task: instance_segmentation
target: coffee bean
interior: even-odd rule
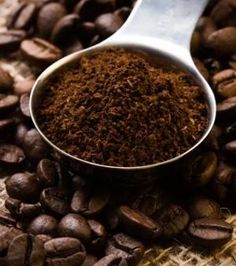
[[[77,33],[80,40],[86,45],[88,45],[91,40],[97,33],[96,27],[94,23],[92,22],[83,22],[79,24],[77,28]]]
[[[234,157],[236,153],[236,141],[234,140],[229,142],[224,145],[224,150],[228,157],[230,157],[230,159],[233,159],[232,156]]]
[[[24,117],[29,118],[31,117],[30,113],[29,102],[29,95],[27,94],[23,94],[22,96],[21,94],[20,101],[20,107],[21,113],[22,113]]]
[[[37,19],[37,28],[39,33],[41,37],[46,38],[50,38],[51,32],[52,32],[54,27],[59,20],[65,16],[67,12],[66,11],[65,7],[62,4],[58,3],[49,3],[45,5],[40,9]]]
[[[227,28],[220,29],[212,33],[208,38],[206,42],[206,46],[212,49],[212,50],[216,56],[228,56],[232,55],[236,53],[236,27],[225,27]]]
[[[94,3],[94,1],[90,0],[80,0],[74,8],[74,11],[72,11],[76,14],[78,14],[81,19],[81,20],[86,21],[93,21],[96,17],[98,15],[99,11]]]
[[[39,134],[36,129],[31,129],[25,134],[23,143],[23,147],[28,159],[34,162],[36,161],[36,162],[43,158],[47,155],[48,149],[48,147]]]
[[[234,69],[236,69],[236,55],[233,55],[230,60],[229,62],[229,66],[233,68]]]
[[[207,69],[201,61],[195,58],[194,59],[194,63],[200,72],[207,81],[209,81],[210,77],[209,73]]]
[[[198,31],[194,31],[192,35],[190,47],[191,47],[191,52],[194,56],[195,55],[199,52],[201,45],[201,36],[199,32]]]
[[[107,13],[101,15],[96,18],[95,23],[97,29],[100,35],[104,37],[108,37],[109,36],[116,32],[122,25],[124,21],[122,20],[120,16],[111,13]]]
[[[115,265],[120,266],[128,266],[128,265],[127,261],[123,258],[122,257],[111,254],[111,255],[106,256],[102,258],[93,265],[94,266],[117,266]]]
[[[11,119],[6,119],[0,120],[0,134],[2,135],[4,134],[5,136],[6,132],[10,133],[14,127],[15,123],[15,121],[14,120],[10,118]]]
[[[208,58],[204,60],[203,59],[204,64],[208,70],[211,75],[213,75],[220,71],[222,69],[222,65],[220,61],[214,58]]]
[[[0,115],[4,115],[8,114],[16,109],[16,108],[18,104],[19,100],[18,96],[14,95],[10,95],[0,94]]]
[[[141,212],[137,210],[134,210],[127,206],[121,206],[118,211],[120,222],[124,230],[131,235],[136,236],[143,239],[153,239],[158,237],[161,233],[161,229],[160,225],[150,218]]]
[[[88,223],[85,218],[84,218],[78,214],[68,214],[62,218],[58,225],[58,232],[60,236],[66,236],[78,238],[84,243],[88,243],[91,239],[92,235],[92,232]]]
[[[54,162],[48,159],[43,159],[38,163],[37,168],[37,176],[38,176],[40,181],[43,186],[47,187],[51,186],[55,186],[58,182],[58,176],[56,166]]]
[[[191,219],[210,218],[222,218],[222,215],[220,207],[217,203],[209,199],[202,197],[197,197],[190,201],[188,208],[188,212],[191,218]]]
[[[177,205],[170,205],[169,207],[164,209],[163,211],[157,219],[161,224],[163,232],[163,236],[167,238],[171,238],[177,235],[183,231],[188,224],[189,220],[189,216],[187,212],[181,207]]]
[[[20,44],[24,38],[25,38],[26,34],[24,31],[16,30],[12,30],[8,31],[2,32],[0,34],[0,53],[4,53],[13,52],[17,50],[19,48]]]
[[[218,29],[217,28],[213,21],[210,17],[201,17],[198,22],[196,27],[198,32],[200,33],[201,38],[201,42],[204,46],[207,41],[208,37],[214,32]]]
[[[104,222],[106,226],[107,230],[112,231],[116,230],[119,224],[119,217],[117,211],[114,211],[116,210],[109,208],[111,209],[106,210],[105,214],[104,215]]]
[[[77,266],[82,264],[85,259],[86,253],[85,249],[83,245],[78,239],[69,237],[64,237],[60,238],[57,238],[47,241],[44,245],[47,257],[46,261],[46,265],[64,265]]]
[[[124,21],[128,18],[131,12],[131,8],[128,7],[128,6],[124,6],[120,8],[115,11],[114,14],[119,16]]]
[[[62,53],[60,49],[48,42],[42,39],[37,38],[33,38],[33,39],[24,40],[21,44],[21,51],[24,57],[31,62],[38,66],[43,66],[48,65],[54,62],[62,57]]]
[[[9,144],[0,144],[0,164],[6,166],[17,166],[24,162],[25,158],[25,155],[22,149],[17,146]]]
[[[95,256],[88,254],[87,254],[83,263],[81,266],[94,266],[95,264],[98,260]]]
[[[39,203],[33,204],[25,203],[20,201],[20,200],[12,198],[7,198],[5,202],[5,207],[8,209],[12,216],[17,217],[24,218],[29,217],[33,217],[41,213],[41,206]]]
[[[212,10],[210,15],[211,15],[212,18],[217,24],[218,25],[222,27],[229,26],[236,26],[236,4],[234,0],[225,0],[223,1],[219,1]]]
[[[100,223],[94,220],[88,220],[88,223],[92,232],[92,239],[90,245],[89,243],[89,247],[92,253],[101,252],[104,247],[106,238],[106,231],[103,225]]]
[[[7,22],[7,27],[11,29],[16,29],[20,30],[27,29],[32,25],[32,22],[34,18],[37,11],[35,4],[31,3],[22,3],[16,6],[16,7],[8,17]]]
[[[219,219],[215,219],[203,218],[204,219],[199,219],[194,221],[190,224],[188,228],[188,232],[197,244],[208,247],[217,247],[223,245],[229,241],[232,237],[232,234],[233,230],[232,226],[224,221]]]
[[[213,83],[215,88],[217,92],[221,97],[228,98],[235,96],[236,96],[236,70],[230,69],[226,69],[228,70],[224,70],[218,73],[213,76]]]
[[[14,81],[12,77],[8,72],[1,68],[0,69],[0,93],[9,93],[11,92],[13,87],[13,83]]]
[[[23,144],[24,138],[29,129],[25,124],[21,123],[19,124],[18,124],[16,129],[15,136],[15,140],[16,144],[20,145],[21,147]]]
[[[92,189],[86,188],[82,188],[77,190],[74,194],[71,203],[71,210],[76,213],[80,213],[86,216],[89,216],[94,215],[102,211],[105,207],[109,201],[110,195],[108,191],[99,187],[95,189],[97,190],[92,191]]]
[[[57,227],[58,223],[56,219],[50,215],[42,214],[32,220],[29,224],[27,228],[27,232],[34,235],[42,234],[51,235],[55,235],[57,231]]]
[[[55,25],[51,34],[51,41],[54,43],[59,44],[63,44],[68,38],[70,39],[75,33],[77,29],[79,22],[79,16],[75,14],[69,14],[69,15],[62,17]]]
[[[47,242],[48,241],[53,239],[52,236],[45,234],[37,234],[35,237],[41,240],[43,244]]]
[[[37,202],[39,197],[40,189],[40,185],[38,177],[36,175],[25,172],[26,173],[17,173],[7,178],[5,182],[6,184],[6,190],[10,197],[18,199],[28,203],[35,202]]]
[[[234,118],[236,114],[236,96],[229,98],[223,101],[218,104],[217,105],[217,118],[218,122],[223,122],[228,121],[234,119]]]
[[[106,250],[106,255],[114,255],[118,257],[121,257],[127,261],[128,265],[136,265],[138,261],[139,262],[142,257],[144,253],[144,247],[142,243],[131,237],[121,233],[114,235],[108,242],[108,244]]]
[[[65,48],[64,48],[66,56],[67,55],[68,55],[75,52],[81,51],[83,48],[83,46],[81,42],[79,42],[81,41],[77,39],[73,39],[68,43],[67,44]]]
[[[22,81],[18,81],[18,82],[14,84],[14,94],[19,95],[25,94],[29,94],[30,93],[35,82],[35,80],[24,80]]]
[[[23,266],[27,265],[38,266],[43,266],[44,264],[45,251],[44,250],[43,244],[39,239],[35,238],[31,235],[27,234],[23,234],[19,236],[18,236],[13,240],[9,246],[8,252],[7,255],[8,264],[11,265]]]

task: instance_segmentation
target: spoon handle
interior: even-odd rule
[[[117,33],[116,38],[128,36],[135,35],[141,37],[151,37],[173,43],[189,50],[191,37],[192,33],[199,18],[207,4],[209,0],[138,0],[134,9],[130,16],[122,28]]]

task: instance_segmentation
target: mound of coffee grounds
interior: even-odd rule
[[[201,137],[207,125],[207,107],[203,93],[191,76],[179,70],[168,70],[155,66],[140,54],[120,49],[105,49],[95,54],[82,56],[77,64],[64,70],[50,81],[39,105],[38,119],[42,130],[50,141],[63,150],[79,158],[96,163],[115,166],[140,166],[165,161],[183,153],[194,145]]]

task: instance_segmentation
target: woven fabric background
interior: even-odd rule
[[[168,247],[164,248],[158,245],[147,250],[143,259],[139,266],[154,266],[158,265],[163,266],[191,266],[195,265],[200,266],[231,266],[236,265],[236,215],[232,215],[228,214],[227,221],[234,226],[234,234],[232,240],[220,249],[210,252],[206,250],[201,252],[194,251],[191,247],[187,247],[180,243],[176,240],[173,240],[172,244]],[[16,81],[26,79],[31,77],[32,75],[29,68],[25,63],[20,61],[16,61],[14,57],[5,57],[3,56],[0,60],[0,67],[1,67],[9,71]],[[17,0],[0,0],[0,31],[5,31],[5,19],[11,7],[17,3]],[[4,202],[7,196],[5,188],[4,181],[7,176],[7,173],[4,173],[0,168],[0,208],[3,212],[5,210],[4,206]]]

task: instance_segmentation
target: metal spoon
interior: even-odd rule
[[[207,136],[212,128],[215,119],[216,111],[216,105],[214,96],[211,89],[208,84],[196,68],[192,60],[190,52],[190,44],[191,36],[197,21],[207,4],[208,0],[138,0],[133,11],[123,27],[112,36],[100,44],[68,56],[58,61],[52,65],[41,74],[33,87],[30,99],[30,107],[32,119],[35,126],[41,135],[49,145],[53,148],[60,160],[66,164],[70,169],[86,175],[93,175],[113,178],[118,176],[120,181],[135,183],[141,181],[170,172],[181,164],[187,163],[189,159]],[[150,165],[133,167],[116,167],[97,164],[77,158],[67,153],[56,146],[48,139],[40,129],[37,119],[38,101],[41,96],[47,81],[61,69],[67,65],[77,61],[80,56],[89,53],[111,46],[120,47],[143,51],[154,58],[157,57],[165,60],[166,64],[176,64],[181,68],[187,70],[201,86],[207,102],[209,111],[208,116],[209,123],[201,139],[192,147],[182,154],[167,161]]]

